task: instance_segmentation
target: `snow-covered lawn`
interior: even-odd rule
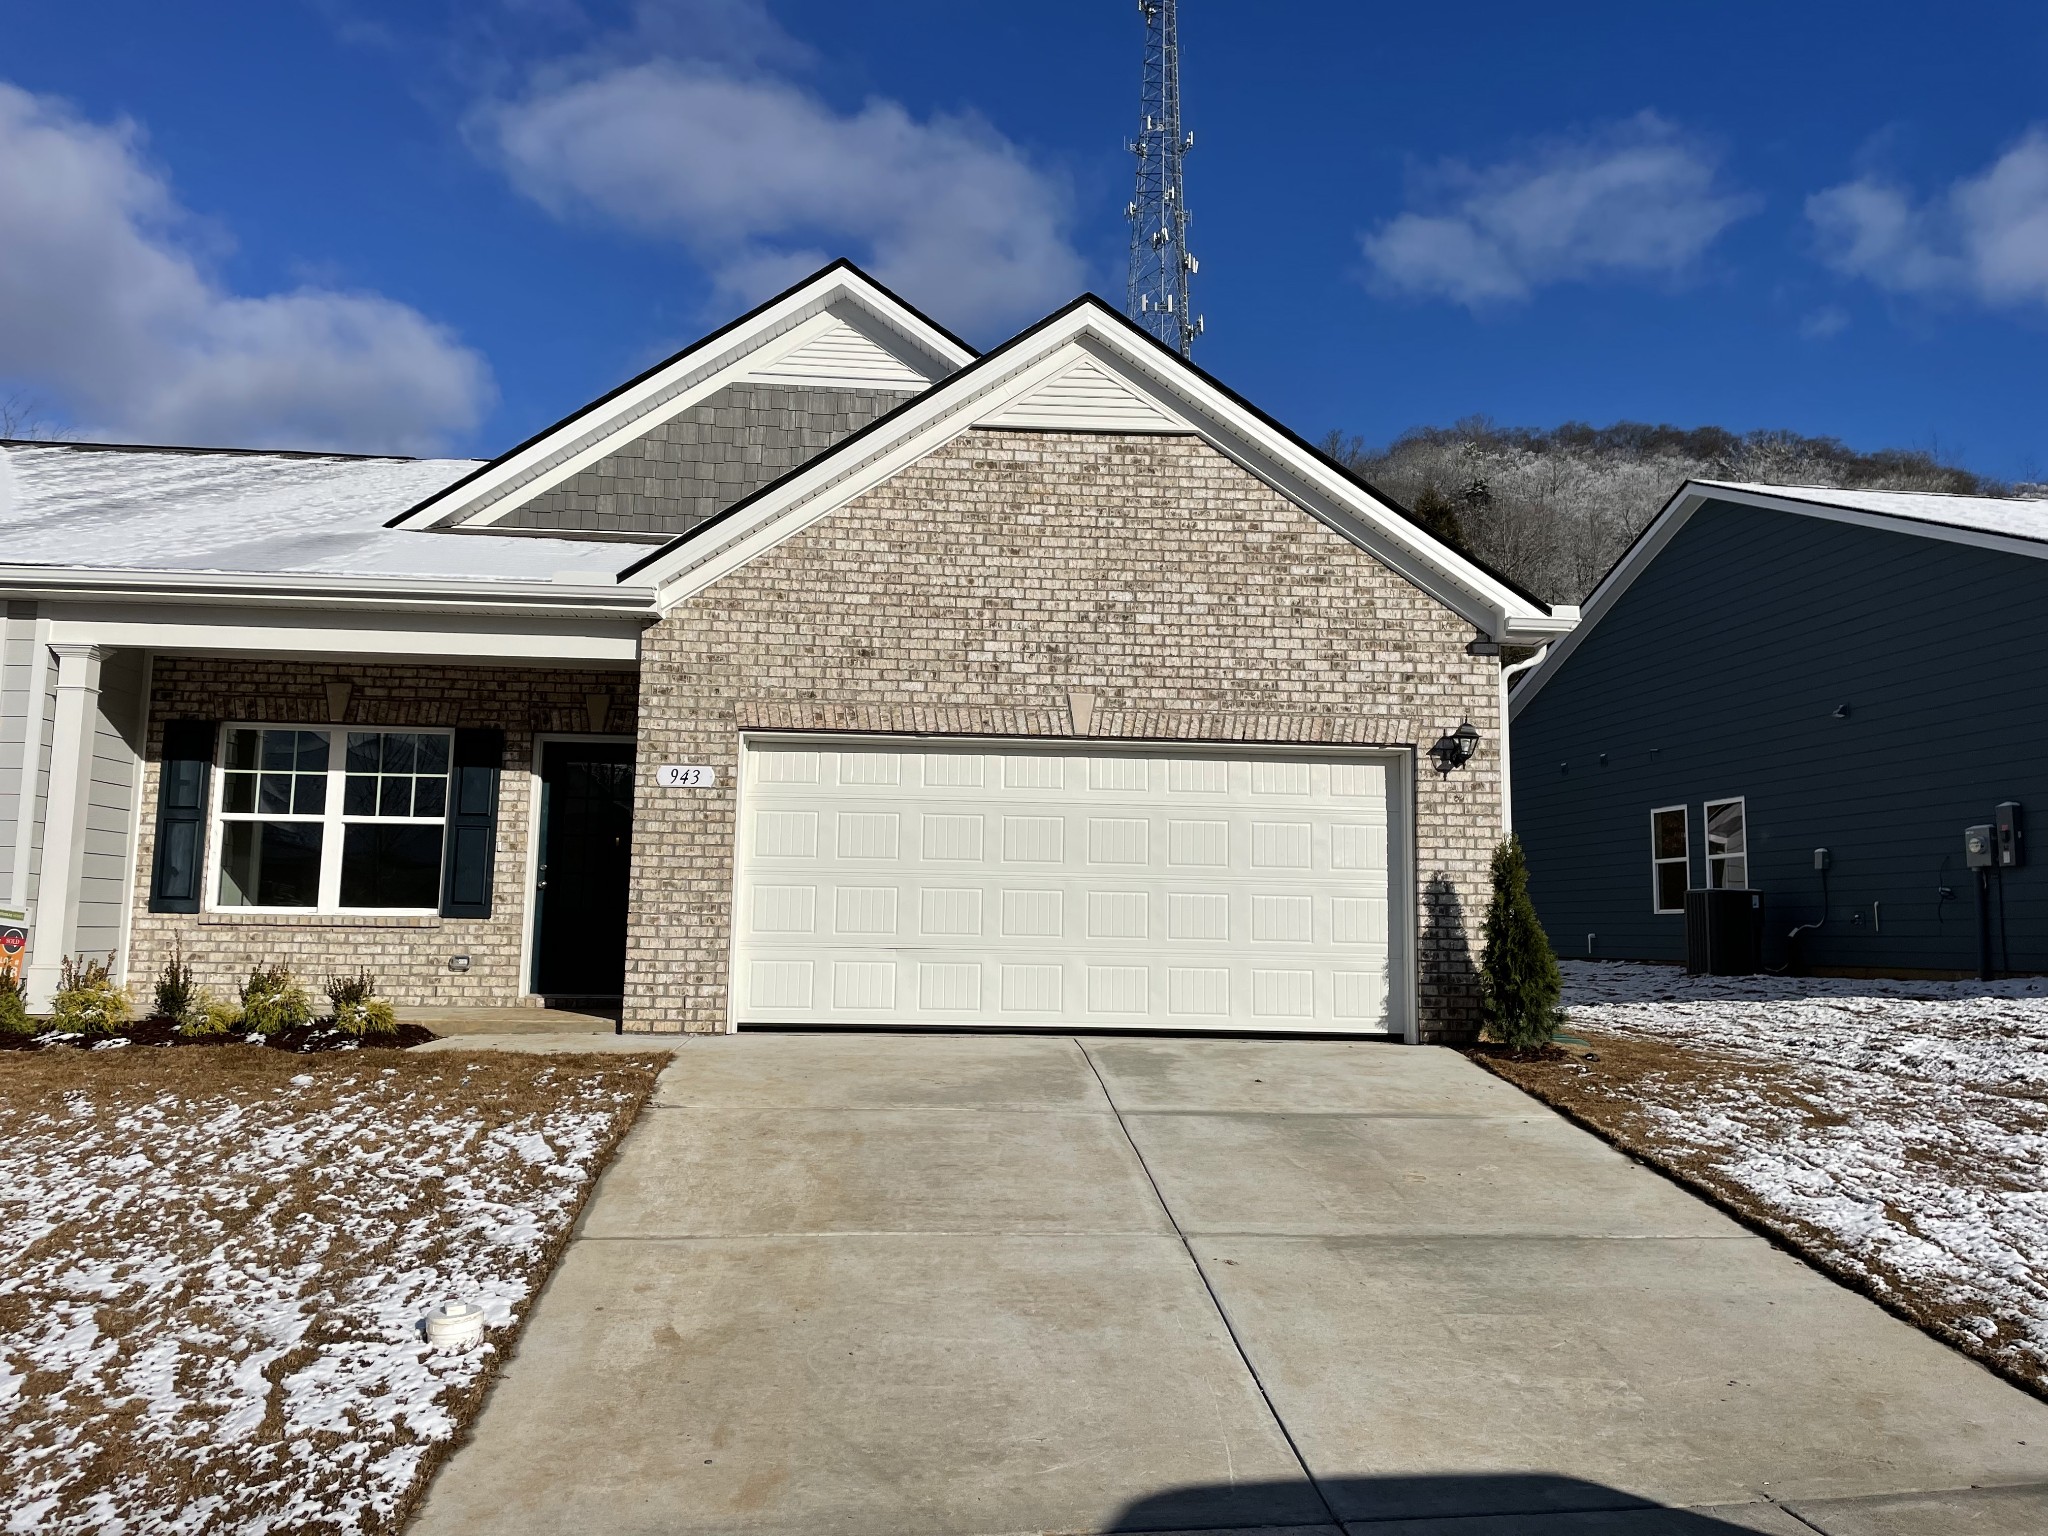
[[[2048,984],[1688,977],[1673,967],[1566,961],[1568,1029],[1591,1044],[1556,1063],[1494,1063],[1495,1068],[1792,1240],[1817,1261],[2007,1373],[2048,1390]]]
[[[651,1089],[659,1058],[355,1052],[306,1057],[228,1046],[0,1054],[0,1530],[23,1533],[375,1532],[393,1529],[480,1400],[497,1356],[552,1263],[592,1181]],[[416,1324],[433,1305],[453,1297],[482,1303],[492,1330],[483,1348],[459,1355],[429,1351]]]

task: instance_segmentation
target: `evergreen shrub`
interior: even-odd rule
[[[1527,863],[1518,838],[1511,836],[1498,846],[1492,858],[1492,894],[1484,926],[1484,947],[1481,963],[1481,1003],[1485,1031],[1492,1039],[1517,1051],[1546,1046],[1560,1021],[1561,979],[1557,961],[1529,895]]]
[[[59,986],[52,1000],[52,1027],[63,1032],[90,1035],[108,1035],[119,1031],[131,1018],[128,996],[111,979],[112,954],[105,962],[66,956],[61,962]]]
[[[241,987],[242,1022],[250,1032],[265,1036],[302,1027],[311,1021],[313,1014],[311,999],[288,965],[279,962],[253,968],[248,979]]]
[[[27,1006],[25,985],[21,978],[0,971],[0,1035],[27,1036],[36,1034],[38,1026],[31,1018]]]
[[[329,977],[327,992],[333,1006],[334,1025],[337,1030],[358,1037],[396,1035],[397,1023],[393,1004],[376,997],[374,977],[364,969],[354,975]]]

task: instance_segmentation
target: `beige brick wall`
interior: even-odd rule
[[[519,964],[524,933],[535,735],[543,732],[590,733],[594,702],[609,733],[630,734],[635,730],[636,680],[632,673],[431,664],[356,664],[158,656],[154,660],[130,968],[131,987],[146,1005],[155,974],[176,941],[195,965],[200,983],[229,998],[253,964],[284,959],[317,991],[327,976],[364,966],[376,974],[381,991],[398,1004],[457,1006],[511,1004],[525,990]],[[400,727],[495,727],[506,732],[506,764],[501,780],[493,906],[490,919],[462,920],[438,917],[308,916],[245,917],[229,913],[159,914],[148,911],[163,725],[175,717],[288,724]],[[343,679],[354,685],[345,721],[330,718],[325,684]],[[448,970],[450,955],[471,956],[467,974]]]
[[[754,728],[1074,735],[1069,693],[1093,693],[1091,737],[1369,744],[1423,749],[1467,717],[1484,737],[1470,766],[1441,780],[1424,758],[1417,776],[1418,1012],[1424,1039],[1465,1037],[1476,1027],[1472,964],[1500,813],[1497,659],[1467,654],[1473,627],[1195,438],[971,431],[683,605],[646,634],[625,1023],[630,1030],[724,1029],[739,732]],[[721,776],[714,791],[661,791],[645,769],[661,762],[715,763]]]

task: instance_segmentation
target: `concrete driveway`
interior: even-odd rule
[[[2048,1531],[2048,1408],[1881,1312],[1448,1051],[1313,1041],[765,1034],[688,1042],[603,1183],[467,1446],[438,1478],[414,1533],[785,1533],[789,1536],[992,1536],[1029,1532],[1285,1530],[1293,1536],[1632,1536],[1739,1531],[1836,1536],[2010,1536]]]

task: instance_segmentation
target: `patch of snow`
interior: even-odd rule
[[[1673,967],[1562,961],[1570,1028],[1659,1041],[1717,1055],[1731,1070],[1648,1076],[1630,1088],[1664,1148],[1684,1151],[1877,1290],[2040,1382],[2048,1383],[2048,1105],[2048,982],[2026,979],[1985,983],[1768,977],[1690,977]]]
[[[510,535],[461,535],[384,527],[383,523],[479,467],[478,461],[312,458],[262,454],[113,451],[59,446],[0,447],[0,563],[126,570],[548,581],[563,575],[606,585],[646,549],[611,542]]]
[[[539,1259],[567,1225],[628,1089],[596,1076],[560,1084],[551,1102],[486,1129],[470,1107],[394,1070],[357,1071],[325,1100],[298,1091],[318,1080],[302,1073],[285,1089],[234,1101],[227,1090],[179,1090],[114,1116],[80,1092],[0,1137],[0,1303],[0,1360],[0,1443],[9,1446],[0,1491],[0,1527],[12,1533],[56,1530],[270,1533],[384,1528],[494,1359],[494,1350],[437,1354],[413,1324],[446,1296],[473,1298],[500,1329],[523,1313],[540,1278]],[[146,1456],[108,1459],[109,1436],[147,1448]]]

